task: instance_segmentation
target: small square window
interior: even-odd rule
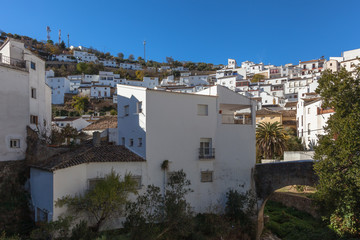
[[[133,146],[134,142],[133,139],[130,139],[129,142],[129,146]]]
[[[30,65],[31,65],[31,69],[36,70],[36,64],[33,62],[31,62]]]
[[[141,189],[142,187],[141,179],[142,181],[141,176],[131,176],[131,179],[135,181],[136,183],[136,187],[137,189]]]
[[[198,115],[203,116],[208,116],[208,105],[202,104],[198,104]]]
[[[30,123],[32,124],[36,124],[37,126],[38,122],[38,116],[32,115],[30,115]]]
[[[202,171],[201,174],[201,182],[213,182],[213,171]]]
[[[10,148],[20,148],[20,139],[11,139],[10,142]]]
[[[98,183],[104,179],[102,178],[94,178],[92,179],[88,179],[88,190],[93,190]]]
[[[36,88],[31,88],[31,97],[35,99],[36,99]]]

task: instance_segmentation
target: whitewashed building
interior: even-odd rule
[[[111,67],[115,68],[119,66],[116,61],[117,60],[100,60],[99,62],[103,64],[103,65],[107,67]]]
[[[47,71],[46,77],[46,81],[47,85],[51,88],[51,96],[52,104],[64,104],[64,99],[65,93],[70,93],[70,82],[68,78],[64,77],[54,77],[54,72],[52,71]]]
[[[143,80],[129,80],[125,79],[121,80],[119,84],[121,84],[133,86],[138,86],[147,88],[151,88],[152,89],[156,87],[159,83],[159,79],[156,77],[143,77]]]
[[[79,131],[91,124],[91,123],[80,117],[70,117],[64,116],[62,117],[55,117],[52,121],[52,123],[61,128],[68,126],[75,128],[78,132]]]
[[[107,98],[111,97],[111,86],[109,85],[92,85],[91,87],[90,94],[91,92],[90,97],[93,98]]]
[[[0,84],[1,82],[0,94],[0,161],[21,160],[25,159],[26,143],[26,127],[29,126],[36,131],[49,134],[51,123],[51,89],[45,82],[45,62],[30,51],[24,47],[24,43],[13,39],[7,39],[0,48]]]
[[[77,61],[75,57],[71,55],[65,54],[62,54],[55,56],[55,58],[57,61],[66,62],[75,62]]]
[[[73,55],[77,60],[79,62],[94,62],[94,63],[98,61],[98,58],[95,56],[96,55],[91,53],[79,51],[73,51]]]
[[[138,70],[142,70],[142,66],[140,64],[130,63],[120,63],[119,67],[123,69]]]
[[[322,102],[319,97],[315,97],[312,93],[310,96],[306,96],[302,98],[300,98],[297,104],[297,116],[298,136],[307,147],[310,142],[317,143],[318,139],[318,135],[324,135],[324,128],[328,119],[335,112],[331,109],[322,109],[321,104],[322,106]]]
[[[222,86],[214,86],[202,91],[192,94],[154,90],[135,86],[118,85],[118,142],[147,160],[147,165],[143,172],[142,178],[144,185],[151,184],[164,188],[164,176],[178,170],[183,169],[192,184],[193,193],[189,194],[188,199],[196,212],[205,212],[211,206],[224,207],[225,199],[225,193],[230,189],[234,188],[241,191],[251,188],[251,171],[255,163],[255,102]],[[159,167],[166,159],[169,163],[169,169],[165,172]],[[237,187],[244,184],[244,190]]]

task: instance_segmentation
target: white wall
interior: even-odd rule
[[[195,94],[189,94],[152,90],[143,88],[118,85],[118,114],[119,144],[122,137],[126,137],[126,146],[134,152],[140,152],[143,157],[145,152],[147,162],[148,182],[164,188],[164,173],[160,167],[164,160],[170,160],[169,172],[183,169],[191,181],[194,192],[187,197],[197,212],[205,212],[209,206],[219,204],[223,207],[226,192],[231,188],[236,188],[240,190],[247,190],[251,184],[251,169],[255,163],[255,106],[249,99],[223,87],[213,87]],[[253,110],[253,125],[221,124],[222,115],[218,113],[221,103],[232,104],[249,104]],[[216,150],[215,159],[199,159],[200,138],[212,138],[212,147]],[[137,137],[142,137],[144,147],[140,149],[135,146],[128,147],[128,139],[133,138],[135,143]],[[213,171],[213,182],[201,182],[201,171]],[[199,116],[197,113],[199,104],[208,105],[208,116]],[[135,104],[138,100],[143,102],[143,114],[139,115],[135,113]],[[130,116],[124,116],[123,106],[130,104]],[[245,185],[245,189],[239,189],[240,183]]]
[[[24,48],[24,44],[18,41],[10,39],[0,49],[0,53],[4,56],[26,61],[26,69],[16,69],[8,65],[0,66],[0,79],[1,83],[0,96],[1,104],[0,109],[2,113],[0,117],[0,161],[24,159],[26,146],[26,126],[28,125],[33,129],[49,133],[51,122],[51,94],[50,89],[45,83],[45,62],[33,54],[28,50]],[[10,149],[10,139],[20,139],[20,148],[14,148]],[[30,115],[38,116],[38,125],[30,124]],[[32,88],[36,90],[36,95],[33,99],[31,95]],[[35,63],[35,69],[30,68],[30,62]],[[46,126],[43,125],[45,120]]]
[[[100,163],[92,163],[82,164],[75,166],[63,169],[56,170],[53,174],[53,198],[54,202],[53,209],[53,220],[57,220],[59,216],[60,216],[66,212],[66,208],[64,207],[60,208],[55,206],[55,201],[64,196],[69,195],[73,196],[76,194],[83,194],[88,188],[88,180],[96,178],[103,178],[110,173],[112,169],[122,177],[124,177],[128,172],[132,175],[141,176],[144,181],[142,181],[142,185],[145,186],[147,185],[146,179],[148,178],[146,170],[146,162],[102,162]],[[93,219],[88,218],[87,220],[91,222]],[[112,226],[111,222],[108,226]],[[117,224],[122,223],[118,221]],[[143,186],[142,189],[146,189]]]

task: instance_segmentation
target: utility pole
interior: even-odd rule
[[[67,34],[68,42],[68,49],[70,47],[69,44],[69,34]]]
[[[145,39],[143,43],[144,45],[144,60],[146,64],[146,42]]]

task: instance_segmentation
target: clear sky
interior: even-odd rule
[[[143,41],[146,40],[147,58],[165,63],[166,56],[172,56],[175,60],[214,63],[214,64],[227,63],[227,58],[235,58],[238,63],[247,60],[279,65],[314,59],[322,57],[340,56],[342,51],[360,48],[360,0],[303,0],[299,1],[281,0],[234,0],[230,1],[196,0],[142,0],[84,1],[72,0],[22,1],[2,1],[0,29],[7,32],[30,36],[39,40],[46,40],[46,25],[52,29],[51,38],[54,42],[58,41],[58,29],[62,29],[62,38],[67,45],[67,34],[70,33],[70,45],[92,47],[115,55],[120,52],[124,53],[126,58],[131,54],[143,57]]]

